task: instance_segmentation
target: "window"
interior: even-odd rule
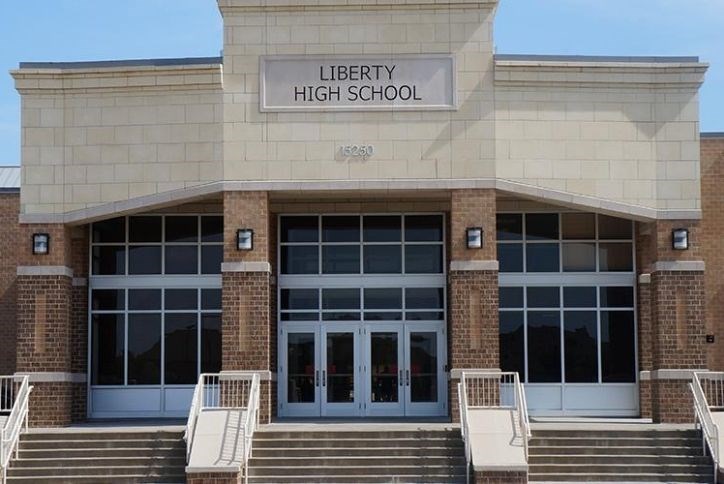
[[[497,215],[497,249],[501,273],[568,273],[623,272],[630,273],[634,271],[633,252],[633,223],[629,220],[597,214],[577,213],[502,213]]]
[[[364,215],[280,216],[280,274],[285,275],[337,275],[360,274],[378,275],[395,274],[444,274],[444,222],[442,214],[428,215]]]
[[[93,276],[144,275],[180,275],[219,274],[223,255],[223,217],[215,215],[138,215],[97,222],[92,225],[91,267]]]

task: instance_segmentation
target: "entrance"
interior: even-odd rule
[[[377,215],[292,215],[279,218],[278,412],[279,416],[340,417],[391,416],[439,416],[447,414],[447,393],[445,316],[444,217],[440,214],[381,214]]]
[[[280,415],[317,417],[406,416],[437,416],[447,414],[446,402],[447,394],[444,368],[445,354],[445,331],[440,323],[384,323],[368,324],[367,323],[301,324],[282,331],[282,353],[280,359]]]

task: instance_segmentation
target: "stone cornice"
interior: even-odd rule
[[[399,9],[482,8],[493,8],[498,4],[498,0],[217,0],[219,9],[223,15],[238,12],[261,11],[304,11],[327,10],[380,10]]]
[[[581,59],[553,60],[537,57],[513,59],[503,56],[495,59],[495,83],[500,86],[569,85],[576,87],[608,87],[625,86],[629,88],[685,88],[698,89],[704,81],[704,76],[708,68],[708,64],[696,61],[668,61],[660,60],[655,62],[637,61],[621,61],[611,57],[609,61],[604,57],[594,60]]]
[[[12,70],[11,74],[15,80],[15,86],[20,94],[80,93],[97,91],[104,92],[123,92],[220,89],[222,84],[222,68],[220,64],[162,65],[138,65],[94,66],[90,62],[87,67],[49,67],[28,67]]]

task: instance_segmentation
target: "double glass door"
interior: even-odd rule
[[[284,416],[430,416],[447,414],[444,325],[440,322],[426,323],[346,323],[297,323],[285,325],[281,332],[280,356],[279,415]]]

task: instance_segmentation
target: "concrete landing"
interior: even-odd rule
[[[361,421],[352,421],[348,420],[340,421],[333,421],[315,420],[313,421],[295,421],[291,422],[285,421],[274,422],[270,424],[260,426],[257,431],[321,432],[327,431],[334,432],[343,432],[347,431],[360,432],[371,431],[369,432],[390,431],[433,431],[456,430],[460,430],[460,425],[447,422],[404,422],[396,421],[380,422],[367,420]]]
[[[717,428],[719,437],[718,448],[719,446],[718,455],[720,456],[724,456],[723,451],[724,453],[724,434],[721,432],[724,428],[724,412],[712,412],[712,417]]]
[[[245,421],[247,412],[243,410],[205,410],[200,413],[197,423],[190,457],[187,468],[187,472],[217,472],[227,470],[231,472],[240,471],[243,455],[243,425]]]
[[[483,470],[488,471],[510,471],[527,470],[528,466],[525,455],[524,441],[526,437],[520,434],[516,420],[517,416],[512,410],[500,409],[501,410],[486,409],[476,410],[468,410],[468,416],[473,467],[477,471]]]

